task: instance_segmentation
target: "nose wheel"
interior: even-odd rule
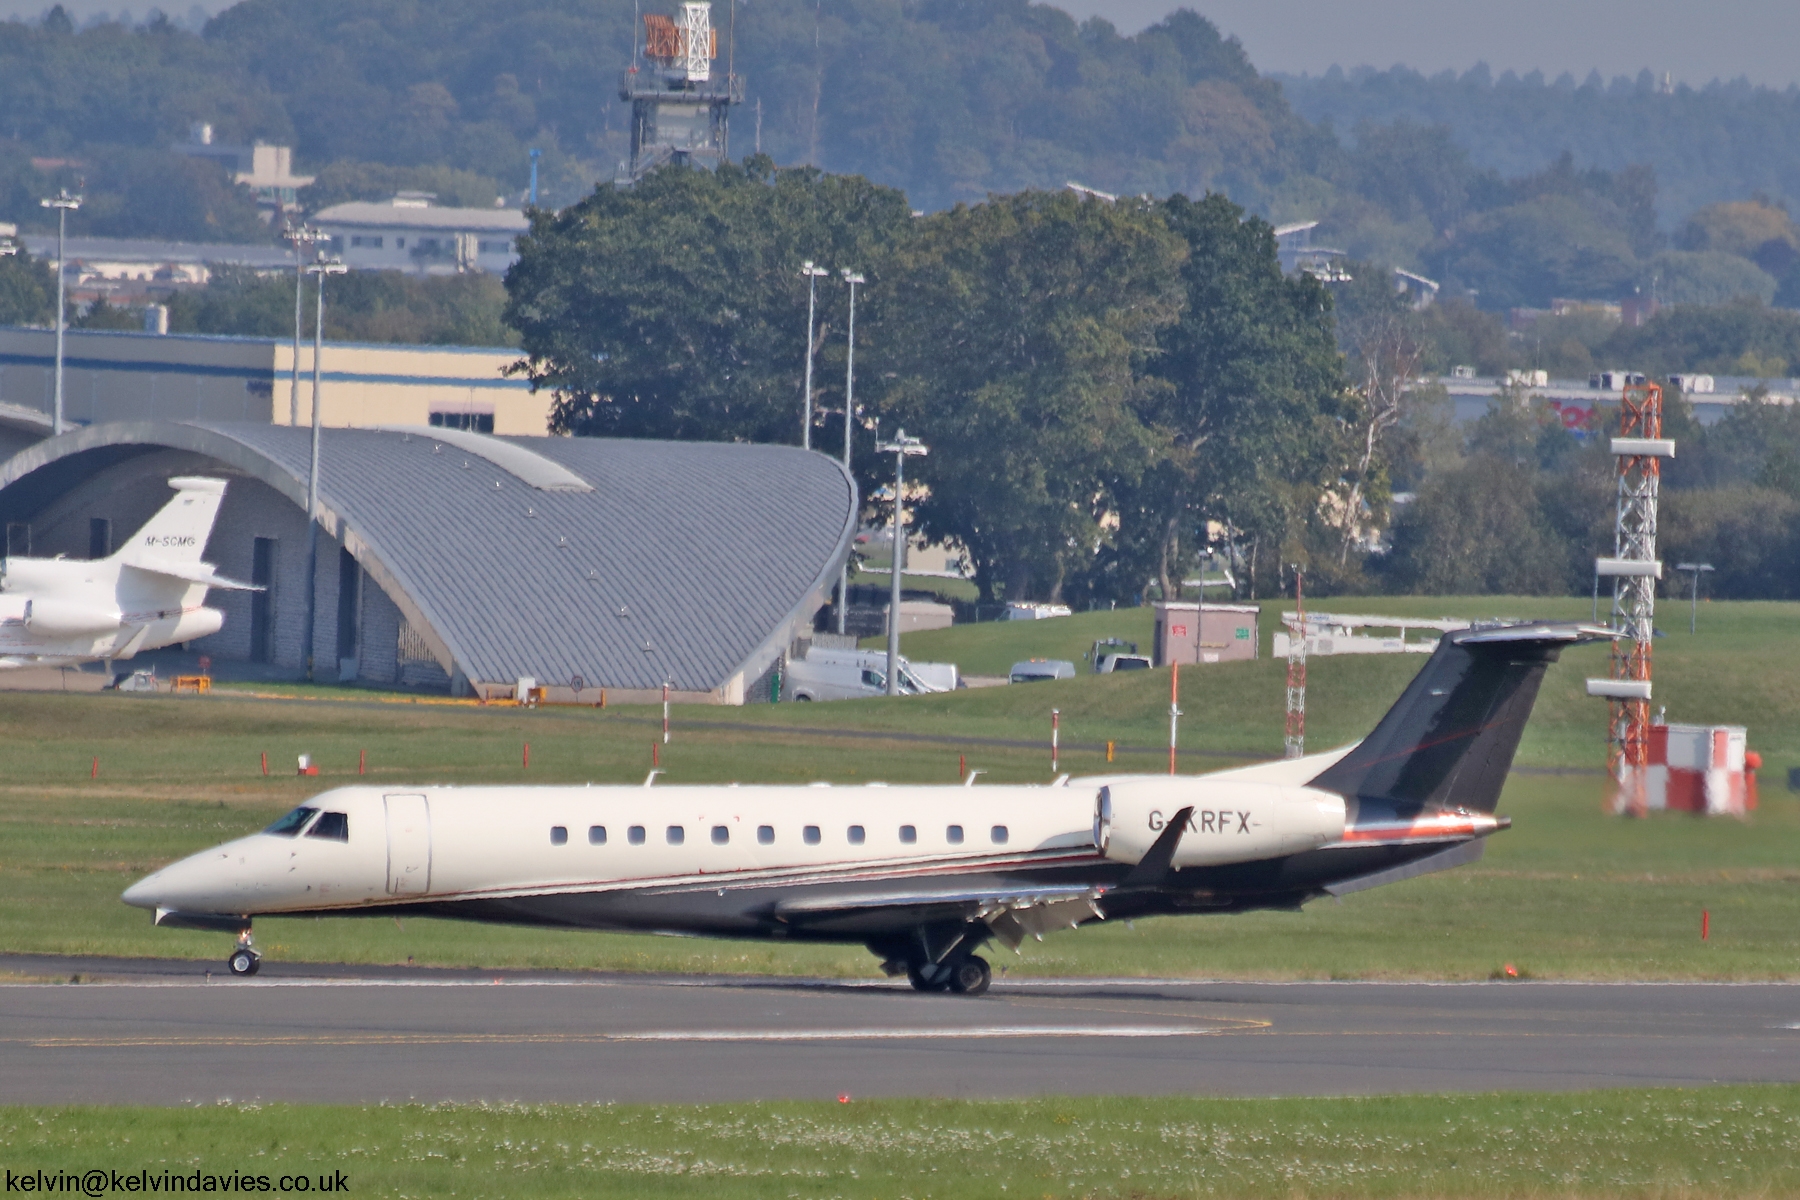
[[[227,968],[234,977],[247,978],[256,974],[260,968],[261,956],[253,947],[249,932],[244,931],[236,948],[227,960]]]

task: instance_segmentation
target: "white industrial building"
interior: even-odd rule
[[[418,275],[452,274],[474,270],[500,274],[516,259],[515,240],[529,228],[525,214],[518,209],[441,207],[426,193],[402,193],[385,202],[347,202],[323,208],[309,222],[331,236],[331,251],[353,270],[395,270]]]

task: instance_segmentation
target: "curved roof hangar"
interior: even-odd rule
[[[522,675],[561,685],[579,676],[588,687],[706,692],[731,700],[778,658],[826,599],[854,532],[857,501],[853,481],[834,459],[792,447],[575,438],[504,438],[426,430],[324,429],[321,436],[320,528],[341,543],[394,602],[453,678],[507,685]],[[128,457],[170,449],[199,454],[231,472],[256,478],[304,510],[311,430],[258,424],[153,422],[99,424],[39,443],[0,464],[0,509],[15,520]]]

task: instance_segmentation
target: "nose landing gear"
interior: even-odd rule
[[[249,929],[240,934],[239,943],[227,960],[228,969],[232,975],[242,978],[254,976],[260,968],[261,955],[254,949]]]

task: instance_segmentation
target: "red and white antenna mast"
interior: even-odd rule
[[[1640,815],[1645,809],[1645,771],[1648,753],[1656,581],[1662,577],[1662,562],[1656,557],[1661,461],[1674,455],[1674,441],[1662,437],[1662,396],[1660,386],[1635,377],[1623,389],[1619,435],[1611,441],[1618,477],[1614,557],[1596,560],[1596,575],[1613,579],[1612,625],[1621,635],[1613,643],[1608,679],[1589,679],[1587,693],[1609,699],[1607,769],[1618,787],[1615,810]]]
[[[1298,563],[1294,567],[1296,609],[1292,620],[1288,645],[1284,757],[1299,758],[1304,756],[1306,683],[1306,626],[1303,596],[1303,570]]]

